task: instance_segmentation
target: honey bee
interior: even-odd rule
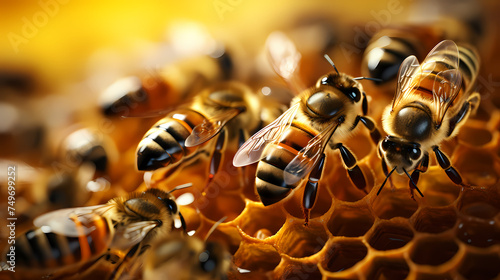
[[[196,96],[192,102],[170,113],[164,118],[157,122],[146,134],[138,146],[137,153],[137,166],[139,170],[155,170],[164,166],[177,167],[179,163],[194,159],[202,153],[211,155],[209,167],[209,183],[221,167],[225,152],[234,147],[231,158],[236,150],[243,144],[250,134],[260,129],[262,124],[261,113],[265,110],[255,105],[260,104],[259,96],[253,93],[251,89],[241,83],[233,82],[225,82],[217,84],[206,89]],[[213,138],[213,145],[203,145]]]
[[[363,59],[361,67],[363,73],[369,77],[380,79],[376,84],[381,85],[390,84],[391,92],[401,64],[409,55],[415,55],[418,59],[422,59],[436,44],[443,40],[448,39],[458,42],[466,42],[470,43],[478,41],[475,37],[476,33],[471,26],[460,20],[449,17],[443,17],[431,23],[415,24],[409,24],[390,27],[382,30],[374,35],[364,53]]]
[[[480,95],[473,88],[479,68],[479,57],[473,48],[458,46],[452,41],[446,40],[436,45],[420,65],[415,56],[410,56],[404,60],[398,74],[398,82],[395,96],[391,105],[385,109],[382,120],[384,129],[389,135],[379,143],[378,150],[382,160],[382,166],[386,177],[377,194],[381,191],[388,178],[395,171],[399,174],[405,174],[411,179],[409,183],[412,199],[414,188],[423,196],[417,186],[420,173],[426,172],[429,162],[429,150],[435,153],[438,164],[443,168],[450,179],[457,185],[463,185],[461,176],[451,164],[449,159],[439,148],[440,142],[455,136],[471,114],[475,112],[480,102]]]
[[[144,262],[143,279],[204,279],[209,280],[214,279],[225,279],[230,268],[231,256],[223,245],[219,243],[207,241],[208,237],[215,228],[222,222],[218,221],[210,230],[204,240],[176,232],[157,240],[152,247],[153,248],[145,258]]]
[[[306,225],[308,223],[309,213],[315,202],[318,185],[326,158],[325,150],[328,145],[333,150],[339,150],[343,161],[351,180],[357,188],[364,190],[366,186],[366,181],[354,155],[343,143],[360,122],[368,129],[374,142],[378,142],[380,135],[373,121],[366,115],[368,108],[367,98],[362,86],[358,81],[363,78],[354,78],[338,71],[332,61],[325,55],[335,70],[319,78],[315,86],[305,90],[291,101],[290,108],[274,121],[253,135],[238,151],[233,160],[234,166],[243,166],[258,162],[256,177],[256,188],[261,200],[264,205],[271,205],[287,197],[293,188],[298,186],[300,180],[307,176],[307,182],[304,190],[303,201],[303,207]],[[300,56],[293,44],[283,33],[272,33],[268,39],[269,55],[273,69],[291,85],[299,84],[295,80],[294,73],[300,60]]]
[[[217,51],[212,55],[203,55],[190,58],[168,65],[160,71],[147,74],[141,77],[133,76],[120,79],[107,88],[100,97],[100,106],[104,115],[109,116],[134,117],[147,115],[156,112],[162,112],[178,104],[187,98],[193,93],[197,92],[203,86],[229,78],[232,72],[232,61],[229,53]]]
[[[68,277],[75,274],[79,277],[91,272],[95,268],[102,264],[101,260],[114,268],[109,278],[115,278],[126,268],[126,262],[130,262],[144,252],[152,241],[156,238],[167,235],[173,230],[174,219],[178,214],[184,227],[185,223],[179,211],[174,197],[171,192],[190,185],[178,186],[168,193],[158,189],[149,189],[143,192],[131,194],[127,196],[114,198],[104,205],[63,209],[47,213],[33,220],[36,228],[28,231],[15,238],[13,243],[16,269],[23,271],[27,274],[61,277]],[[5,255],[7,265],[9,260],[10,247]]]

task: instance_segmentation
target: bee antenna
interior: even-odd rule
[[[227,219],[227,216],[226,216],[222,218],[215,223],[210,229],[207,233],[207,235],[206,235],[204,240],[205,242],[208,238],[222,222]]]
[[[394,167],[387,175],[383,183],[379,189],[377,193],[377,195],[379,195],[382,189],[386,183],[388,179],[392,174],[395,171],[396,167]]]
[[[330,63],[328,64],[331,64],[337,73],[338,75],[339,73],[339,72],[334,63],[331,59],[327,54],[324,55],[325,59]]]
[[[190,187],[192,186],[192,183],[187,183],[180,185],[169,191],[168,193],[171,193],[177,190],[178,190]]]
[[[407,171],[403,168],[403,170],[407,176],[410,180],[410,181],[415,189],[416,189],[421,196],[421,197],[425,197],[424,196],[421,191],[420,191],[416,185]]]
[[[378,82],[382,82],[384,80],[377,78],[361,77],[355,77],[357,78],[353,78],[353,80],[369,80]]]

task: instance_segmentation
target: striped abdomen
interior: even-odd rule
[[[16,265],[23,267],[27,267],[37,269],[56,268],[90,260],[105,253],[108,249],[111,238],[110,229],[106,220],[98,215],[94,215],[93,219],[86,227],[96,228],[90,232],[85,233],[80,221],[76,218],[72,219],[75,223],[76,228],[80,234],[79,236],[68,236],[53,232],[51,232],[49,227],[46,228],[42,227],[31,230],[17,237],[15,242]]]
[[[203,122],[204,118],[201,114],[189,109],[181,109],[171,113],[166,117],[157,122],[145,135],[138,146],[137,153],[137,165],[139,170],[154,170],[177,162],[184,157],[192,154],[198,147],[191,147],[189,148],[185,146],[185,141],[192,131],[195,126]]]
[[[289,193],[293,189],[300,183],[298,182],[292,185],[287,185],[284,181],[284,171],[286,167],[298,153],[302,148],[306,147],[308,143],[315,135],[301,128],[300,125],[293,123],[285,132],[279,144],[271,144],[266,147],[264,153],[266,156],[259,161],[256,174],[256,188],[261,200],[264,205],[271,205],[285,198]]]
[[[435,82],[438,83],[442,77],[438,77],[439,72],[456,68],[453,66],[458,54],[459,63],[459,70],[462,76],[461,87],[461,91],[455,100],[459,101],[463,100],[464,94],[468,95],[472,86],[474,85],[479,69],[479,56],[475,50],[467,47],[459,46],[458,48],[459,52],[442,50],[430,58],[430,61],[423,62],[421,72],[423,76],[420,79],[420,83],[417,92],[427,98],[432,98],[433,87],[435,86]],[[419,79],[419,77],[415,75],[414,79]]]
[[[414,55],[419,59],[423,59],[429,50],[442,39],[432,29],[423,27],[402,26],[398,28],[390,28],[384,29],[376,34],[371,40],[365,52],[362,64],[363,74],[373,78],[383,80],[375,83],[381,84],[395,80],[402,62],[410,55]]]

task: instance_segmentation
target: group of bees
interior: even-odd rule
[[[452,182],[460,186],[468,186],[440,148],[442,142],[455,136],[469,117],[479,107],[480,95],[474,90],[479,68],[479,56],[473,47],[446,33],[446,27],[430,40],[434,46],[420,64],[414,50],[423,48],[419,38],[424,33],[416,25],[397,29],[387,29],[374,36],[365,53],[361,68],[366,70],[366,77],[353,77],[339,71],[327,54],[324,63],[330,63],[333,71],[320,77],[312,87],[305,88],[298,75],[302,56],[292,39],[282,32],[273,32],[266,41],[266,53],[271,66],[295,94],[286,109],[277,101],[257,94],[243,82],[228,80],[235,65],[229,52],[213,56],[196,57],[197,63],[182,61],[167,69],[177,69],[140,77],[126,78],[108,88],[101,110],[108,116],[140,117],[151,114],[167,114],[148,130],[136,148],[136,165],[139,170],[153,172],[146,190],[114,198],[104,205],[62,209],[43,214],[33,221],[36,228],[19,235],[15,241],[16,269],[28,275],[55,279],[89,277],[103,273],[110,279],[133,277],[148,279],[224,279],[232,267],[230,254],[221,244],[205,241],[185,233],[185,223],[173,193],[182,188],[198,188],[205,192],[219,172],[230,162],[238,169],[238,176],[251,176],[251,180],[242,180],[243,184],[251,184],[264,206],[279,203],[301,186],[303,193],[302,208],[306,227],[321,185],[336,185],[321,179],[327,161],[339,161],[337,150],[353,186],[366,194],[373,189],[379,194],[394,172],[408,177],[409,194],[414,199],[414,191],[424,197],[418,186],[419,176],[428,169],[431,153]],[[348,147],[348,141],[360,123],[367,129],[380,157],[385,180],[375,186],[369,186],[355,155]],[[370,93],[364,90],[361,80],[368,80],[376,86],[389,86],[395,94],[392,103],[387,106],[381,118],[382,127],[388,136],[382,136],[378,122],[369,116]],[[169,176],[183,176],[175,170],[197,162],[201,158],[206,159],[208,168],[200,174],[206,184],[202,186],[160,186],[157,182]],[[101,144],[86,146],[84,161],[92,163],[96,170],[105,172],[108,161]],[[181,222],[181,230],[173,226],[178,216]]]

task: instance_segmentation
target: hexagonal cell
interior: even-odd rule
[[[391,190],[388,188],[389,190],[380,192],[382,193],[378,196],[373,196],[372,204],[372,208],[375,215],[382,219],[390,219],[396,217],[410,218],[418,209],[418,203],[410,197],[408,189],[399,189]]]
[[[210,197],[208,196],[201,196],[195,199],[194,205],[199,209],[202,214],[213,221],[217,221],[224,217],[227,217],[226,221],[230,221],[236,218],[245,208],[245,203],[241,196],[236,194],[219,193],[218,195]]]
[[[375,227],[368,237],[368,242],[372,248],[377,250],[382,251],[397,249],[403,247],[412,240],[414,235],[412,230],[406,225],[402,223],[398,223],[393,221],[384,221],[375,225]]]
[[[489,151],[483,149],[462,147],[455,152],[453,158],[457,160],[454,164],[455,168],[459,171],[466,183],[483,187],[488,186],[493,186],[499,181],[500,173],[498,169],[499,168],[495,162],[495,155]]]
[[[279,205],[264,206],[260,204],[256,203],[250,202],[242,214],[243,219],[239,219],[239,226],[244,232],[250,236],[257,237],[258,232],[261,237],[265,232],[265,235],[270,236],[276,234],[285,222],[286,218],[286,214]]]
[[[321,258],[320,265],[326,270],[333,272],[337,272],[342,271],[348,269],[352,267],[365,258],[368,252],[367,247],[359,240],[345,239],[335,241],[329,245],[327,249],[324,253]]]
[[[271,271],[281,262],[281,257],[274,247],[268,244],[258,243],[254,243],[242,242],[238,250],[233,257],[234,263],[237,267],[253,272],[258,271]]]
[[[457,137],[460,142],[461,143],[472,146],[483,146],[489,143],[493,138],[492,133],[488,130],[483,127],[467,125],[461,128],[459,133]]]
[[[375,219],[371,213],[367,205],[363,203],[364,204],[355,204],[351,205],[347,204],[343,204],[335,207],[335,208],[327,223],[327,227],[330,232],[335,236],[339,236],[354,237],[362,236],[371,228],[373,224]]]
[[[421,265],[425,265],[438,266],[445,263],[453,258],[458,251],[459,247],[453,239],[431,236],[433,237],[428,237],[419,239],[415,241],[410,252],[410,259],[415,263]]]
[[[461,187],[452,182],[446,175],[445,171],[438,166],[430,166],[427,172],[420,175],[420,179],[418,183],[418,187],[423,191],[425,196],[421,199],[422,205],[437,207],[440,207],[452,205],[457,199],[460,195]]]
[[[316,261],[307,259],[305,260],[290,259],[285,257],[283,260],[274,271],[274,275],[273,279],[321,279],[322,277],[321,271],[319,269]],[[264,278],[253,278],[256,279],[266,279]]]
[[[496,224],[494,220],[488,222],[478,221],[474,219],[460,220],[456,232],[457,237],[464,243],[472,246],[486,248],[500,243],[500,227]]]
[[[499,276],[500,272],[500,257],[497,252],[487,253],[484,254],[468,252],[465,256],[462,261],[458,267],[458,272],[466,279],[474,280],[495,279]]]
[[[461,213],[468,216],[475,217],[483,219],[491,219],[495,217],[500,211],[500,194],[493,190],[489,191],[484,189],[466,189],[458,203],[457,207]]]
[[[410,271],[409,267],[404,259],[391,258],[385,257],[375,257],[372,261],[370,268],[367,274],[367,279],[406,279]]]
[[[283,253],[291,257],[300,258],[310,256],[320,251],[328,240],[328,236],[321,223],[311,221],[308,226],[303,226],[303,221],[295,219],[289,219],[280,232],[279,238],[276,243],[277,252]]]
[[[439,233],[451,229],[455,225],[457,220],[457,216],[454,208],[449,207],[443,208],[426,207],[417,212],[416,216],[413,220],[413,227],[416,231],[420,232],[431,233]]]

